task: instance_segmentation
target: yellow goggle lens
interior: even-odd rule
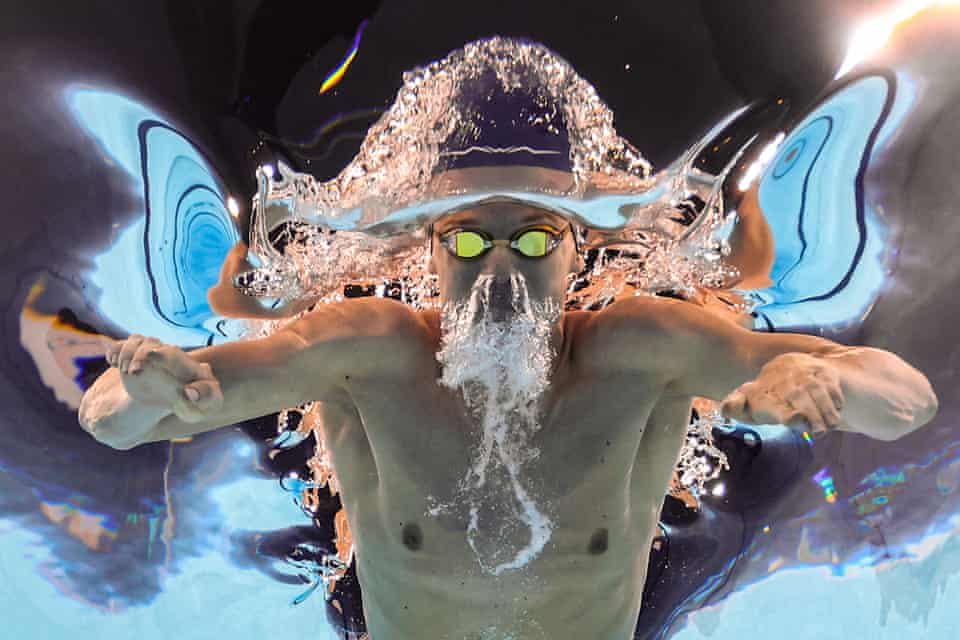
[[[537,258],[546,256],[551,248],[551,240],[555,233],[545,229],[535,228],[526,231],[517,236],[512,244],[514,248],[524,256]],[[457,257],[467,259],[479,257],[488,249],[488,241],[482,233],[466,230],[459,230],[452,233],[452,248]]]
[[[524,255],[530,257],[542,257],[547,254],[548,244],[548,233],[543,230],[530,230],[520,235],[517,239],[516,245],[518,250]]]
[[[483,237],[479,233],[468,231],[458,231],[455,236],[455,248],[457,256],[463,258],[471,258],[476,257],[485,251],[485,242]]]

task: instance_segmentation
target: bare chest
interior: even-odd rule
[[[491,421],[467,411],[459,394],[438,386],[434,380],[383,381],[354,389],[352,407],[329,407],[323,418],[324,440],[335,468],[354,538],[368,617],[381,616],[387,628],[405,615],[419,631],[432,622],[445,628],[480,626],[499,610],[509,620],[539,620],[539,626],[587,624],[594,630],[636,619],[649,548],[666,485],[653,486],[643,472],[634,469],[644,430],[663,387],[654,377],[632,376],[619,378],[581,378],[552,389],[532,421],[508,412]],[[596,619],[565,619],[602,582],[609,606],[595,610]],[[440,618],[430,602],[448,601],[453,618]],[[400,591],[407,595],[403,603],[385,595]],[[411,610],[433,611],[429,616],[411,618]],[[476,602],[488,604],[479,612]]]
[[[630,480],[646,423],[662,389],[656,380],[635,376],[625,379],[583,379],[552,389],[533,418],[512,410],[493,417],[469,413],[458,393],[438,386],[434,380],[412,380],[370,385],[353,392],[354,410],[332,409],[324,414],[324,439],[340,482],[345,505],[365,520],[366,532],[379,528],[384,536],[407,549],[443,554],[468,543],[463,537],[472,527],[498,530],[497,544],[505,545],[531,538],[531,529],[548,527],[550,547],[559,550],[595,550],[603,545],[596,537],[626,536],[632,521],[640,517],[642,528],[649,525],[647,513],[632,513],[638,500]],[[650,487],[650,499],[659,505],[665,487]],[[366,534],[362,531],[353,532],[359,543]]]

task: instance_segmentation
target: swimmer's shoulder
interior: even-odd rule
[[[336,333],[340,337],[354,336],[361,337],[371,336],[407,338],[424,330],[424,322],[417,312],[407,305],[393,299],[378,297],[363,297],[359,298],[349,298],[339,302],[324,304],[305,314],[288,326],[295,328],[309,343]]]
[[[336,340],[359,349],[364,347],[376,350],[388,350],[393,361],[407,353],[412,356],[423,347],[431,345],[434,340],[432,319],[428,312],[416,311],[408,305],[392,299],[377,297],[361,297],[323,305],[304,315],[290,325],[309,345]]]
[[[586,312],[587,316],[581,322],[582,327],[581,332],[583,339],[600,342],[615,340],[626,335],[634,337],[640,334],[655,338],[667,328],[669,316],[675,304],[687,304],[678,300],[653,296],[633,296],[616,301],[599,311]]]
[[[678,305],[696,306],[691,303],[675,299],[656,296],[633,296],[615,302],[599,311],[579,312],[581,316],[576,318],[578,351],[586,362],[605,369],[629,369],[658,367],[669,357],[677,342],[674,338],[677,330],[671,319],[681,310]]]

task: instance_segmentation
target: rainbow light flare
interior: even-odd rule
[[[348,68],[356,56],[363,31],[367,25],[368,20],[364,19],[360,24],[355,35],[350,49],[337,68],[332,71],[324,80],[320,87],[319,94],[323,94],[338,84],[345,74]]]

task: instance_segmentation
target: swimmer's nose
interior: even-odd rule
[[[512,250],[507,246],[494,246],[483,258],[484,262],[483,264],[482,273],[486,275],[493,276],[496,280],[503,279],[509,281],[510,274],[515,270],[514,257]]]

